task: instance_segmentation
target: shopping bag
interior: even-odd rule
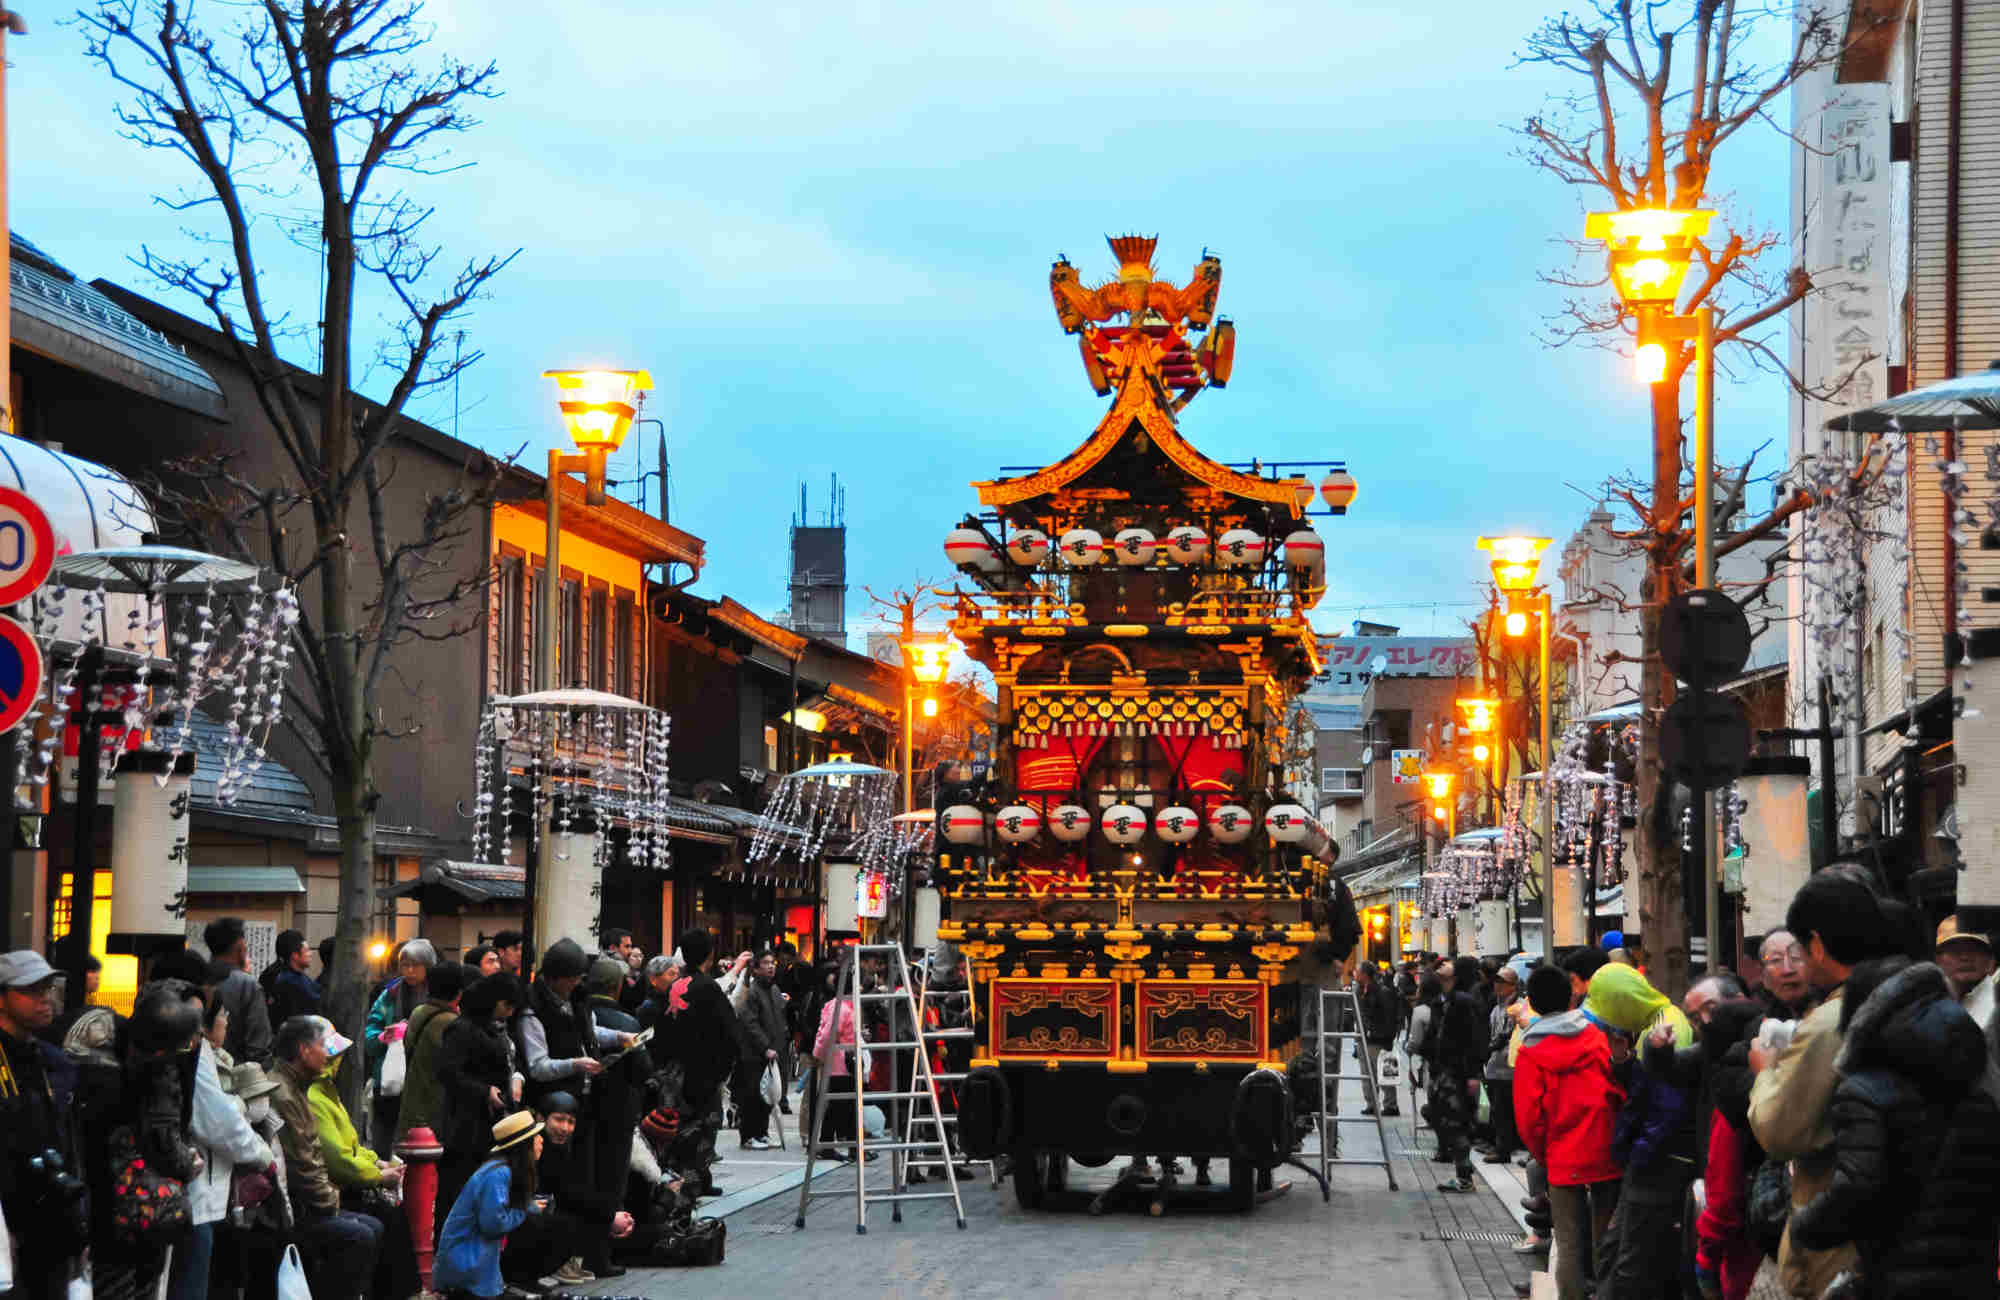
[[[407,1054],[405,1042],[407,1021],[392,1026],[382,1035],[389,1043],[382,1065],[377,1091],[378,1096],[391,1098],[400,1096],[406,1079]]]
[[[296,1244],[288,1244],[278,1268],[276,1283],[276,1300],[312,1300],[301,1258]]]
[[[1392,1050],[1383,1050],[1377,1054],[1377,1081],[1379,1086],[1392,1089],[1400,1084],[1400,1063]]]
[[[782,1076],[776,1061],[766,1063],[760,1083],[760,1096],[768,1106],[777,1107],[783,1099],[783,1089]]]

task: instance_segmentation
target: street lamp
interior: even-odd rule
[[[557,382],[559,410],[577,453],[566,453],[558,447],[549,449],[545,493],[546,530],[544,579],[536,630],[538,659],[536,690],[556,690],[560,679],[558,666],[561,581],[561,480],[570,473],[583,475],[586,507],[604,505],[606,458],[618,449],[654,382],[646,370],[560,369],[543,372],[543,377]],[[536,874],[542,876],[528,901],[528,931],[531,941],[549,942],[545,871]],[[553,798],[542,801],[538,845],[550,845]]]
[[[1431,771],[1425,773],[1423,778],[1431,801],[1430,815],[1433,820],[1441,823],[1447,839],[1455,834],[1455,810],[1449,803],[1455,776],[1448,771]]]
[[[916,684],[933,687],[944,681],[953,645],[946,637],[924,638],[911,634],[898,641],[906,671],[903,716],[903,767],[904,779],[903,802],[905,812],[913,810],[914,788],[913,760],[914,698]],[[937,717],[938,701],[933,691],[922,700],[924,717]]]
[[[1500,778],[1499,749],[1494,743],[1499,721],[1501,702],[1493,698],[1474,697],[1455,700],[1456,705],[1463,718],[1465,728],[1474,738],[1472,753],[1475,762],[1485,767],[1490,761],[1489,785],[1496,801]],[[1496,811],[1489,806],[1489,813]]]
[[[1552,624],[1552,599],[1546,587],[1537,586],[1540,558],[1552,539],[1522,536],[1479,537],[1477,546],[1492,555],[1491,566],[1495,583],[1507,602],[1505,629],[1510,638],[1526,636],[1529,615],[1536,615],[1539,628],[1539,730],[1542,795],[1539,802],[1539,830],[1543,857],[1541,879],[1544,957],[1554,960],[1554,853],[1551,810],[1551,710],[1550,651]]]

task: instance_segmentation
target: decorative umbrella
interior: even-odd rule
[[[150,544],[83,551],[56,558],[51,569],[51,578],[68,586],[151,596],[195,594],[221,588],[251,586],[264,573],[258,566],[190,549]]]
[[[1828,429],[1855,432],[1890,432],[1923,433],[1962,429],[2000,429],[2000,360],[1981,371],[1932,384],[1826,421]]]

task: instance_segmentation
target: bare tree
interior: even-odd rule
[[[1710,179],[1718,151],[1749,127],[1778,129],[1771,114],[1807,73],[1839,57],[1847,31],[1846,5],[1753,4],[1746,0],[1591,0],[1582,10],[1550,17],[1527,40],[1519,60],[1569,73],[1580,82],[1521,125],[1526,160],[1586,194],[1591,207],[1695,209],[1711,201]],[[1639,811],[1635,846],[1639,924],[1662,986],[1678,992],[1688,979],[1688,928],[1670,786],[1661,762],[1657,732],[1675,689],[1658,656],[1660,615],[1666,603],[1690,585],[1692,491],[1680,404],[1682,382],[1695,359],[1691,340],[1666,340],[1665,379],[1652,385],[1650,470],[1637,482],[1612,486],[1636,518],[1625,538],[1646,556],[1646,576],[1638,596],[1642,633]],[[1786,371],[1767,334],[1813,290],[1812,269],[1797,264],[1774,274],[1760,265],[1782,238],[1724,215],[1722,238],[1699,241],[1677,311],[1715,308],[1717,347],[1756,366]],[[1551,323],[1551,341],[1622,349],[1635,327],[1610,290],[1608,277],[1569,273],[1545,277],[1577,293]],[[1766,515],[1715,546],[1718,557],[1778,531],[1817,499],[1801,485],[1783,496]],[[1840,384],[1821,394],[1786,372],[1795,389],[1825,398]],[[1776,60],[1759,59],[1757,50],[1776,49]],[[1580,256],[1602,252],[1577,244]]]
[[[135,261],[164,283],[200,299],[236,352],[290,472],[266,483],[220,471],[186,497],[189,522],[210,544],[266,565],[301,588],[300,673],[288,691],[288,714],[320,756],[330,781],[340,840],[341,868],[331,1018],[356,1037],[366,1010],[365,946],[374,905],[377,742],[396,734],[382,719],[381,690],[399,647],[416,638],[450,634],[448,610],[486,577],[453,565],[493,469],[479,457],[458,487],[432,496],[418,518],[397,517],[386,494],[395,466],[384,457],[412,397],[453,377],[478,355],[443,358],[436,349],[446,327],[512,256],[470,261],[451,275],[433,274],[439,253],[421,237],[430,212],[393,181],[447,171],[451,138],[475,124],[467,107],[495,94],[496,67],[424,59],[432,30],[422,22],[422,0],[261,0],[211,9],[217,28],[199,22],[195,0],[101,0],[78,15],[92,53],[128,96],[117,112],[129,140],[182,155],[200,175],[184,194],[161,202],[208,227],[190,232],[216,247],[213,256],[184,259],[145,248]],[[282,345],[300,339],[273,298],[282,292],[258,255],[280,204],[300,194],[312,215],[292,241],[319,259],[317,366],[289,366]],[[353,388],[362,285],[388,304],[391,315],[374,359],[391,376],[387,398],[367,402]],[[351,1106],[364,1071],[344,1077]]]

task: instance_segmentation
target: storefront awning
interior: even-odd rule
[[[303,895],[306,890],[297,870],[281,866],[189,866],[186,886],[188,894],[274,894]]]

